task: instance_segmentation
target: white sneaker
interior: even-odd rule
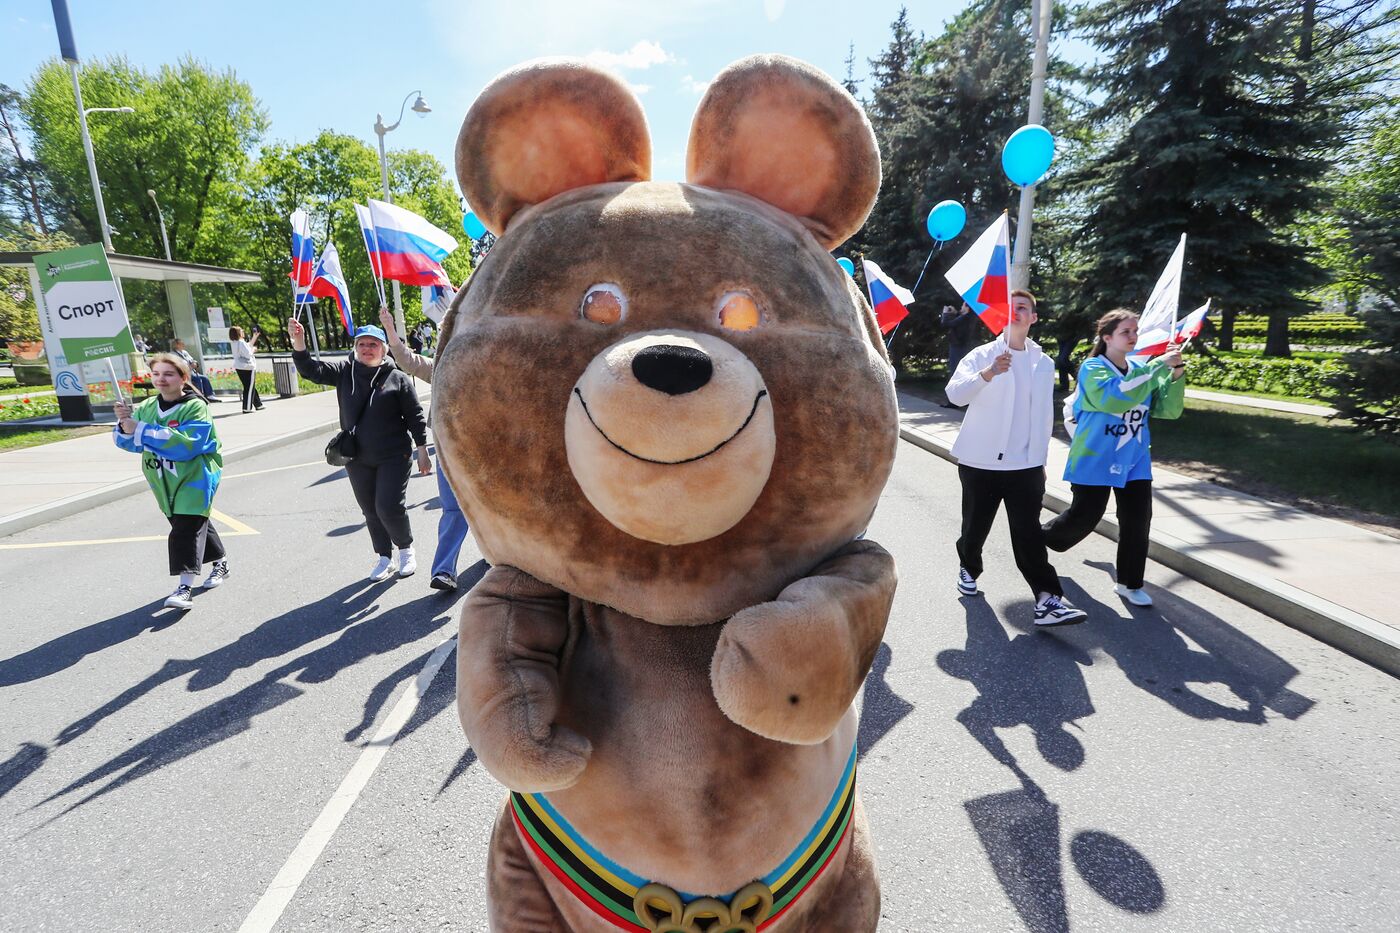
[[[387,579],[390,575],[392,562],[389,556],[379,556],[369,576],[369,580],[377,582]]]
[[[210,589],[218,587],[228,578],[230,574],[226,560],[214,561],[211,571],[201,585],[202,589]]]
[[[164,602],[164,607],[187,611],[193,608],[192,591],[190,586],[181,584],[176,589]]]
[[[969,597],[978,595],[979,592],[976,581],[965,568],[960,566],[958,573],[958,577],[957,588],[960,594]]]
[[[399,549],[398,556],[399,556],[397,573],[399,577],[407,577],[413,575],[416,571],[416,560],[414,550],[412,547]]]
[[[1142,588],[1129,588],[1121,584],[1116,584],[1114,592],[1134,606],[1143,607],[1149,607],[1153,605],[1152,597]]]
[[[1081,623],[1087,619],[1087,612],[1072,606],[1064,597],[1051,594],[1043,594],[1035,605],[1034,622],[1037,627],[1048,627]]]

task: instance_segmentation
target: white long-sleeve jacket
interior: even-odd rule
[[[956,460],[978,464],[992,463],[1002,459],[1007,450],[1015,396],[1015,375],[1010,369],[987,382],[980,373],[1008,348],[1004,334],[993,341],[971,350],[962,360],[946,387],[946,393],[951,403],[968,406],[960,431],[951,451]],[[1032,378],[1030,422],[1032,435],[1028,447],[1032,466],[1043,466],[1046,460],[1053,422],[1054,361],[1029,337],[1026,344]]]

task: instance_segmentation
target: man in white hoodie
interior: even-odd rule
[[[1035,297],[1027,290],[1016,290],[1012,292],[1010,320],[998,339],[971,350],[960,363],[945,389],[950,402],[968,407],[952,452],[958,462],[962,491],[962,528],[956,547],[960,560],[958,591],[965,596],[978,596],[977,579],[983,571],[982,549],[1001,503],[1005,503],[1016,565],[1035,595],[1034,623],[1041,628],[1082,622],[1088,615],[1065,600],[1056,570],[1049,562],[1040,524],[1047,454],[1053,422],[1054,363],[1027,334],[1037,319]]]

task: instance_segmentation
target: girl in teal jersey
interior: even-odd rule
[[[1151,606],[1151,597],[1143,590],[1152,508],[1149,417],[1176,419],[1183,413],[1185,392],[1184,368],[1179,347],[1173,345],[1162,355],[1150,361],[1129,358],[1138,340],[1138,316],[1122,308],[1105,314],[1096,325],[1097,339],[1092,352],[1078,372],[1078,398],[1073,407],[1075,427],[1064,478],[1072,484],[1073,498],[1069,508],[1043,527],[1047,548],[1064,552],[1091,534],[1104,514],[1111,490],[1116,498],[1119,527],[1116,592],[1135,606]]]
[[[164,601],[167,607],[185,610],[192,608],[192,587],[204,563],[214,564],[202,587],[218,587],[228,576],[225,549],[208,516],[222,474],[221,446],[204,398],[190,386],[191,371],[187,363],[175,354],[161,353],[151,358],[151,381],[160,394],[133,406],[123,399],[114,407],[118,422],[112,436],[118,448],[141,454],[143,473],[171,527],[168,542],[170,574],[180,577],[176,590]]]

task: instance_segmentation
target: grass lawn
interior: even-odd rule
[[[102,425],[71,427],[53,427],[25,425],[0,425],[0,451],[15,450],[88,435],[111,432],[111,425]]]
[[[1197,475],[1208,475],[1238,489],[1272,499],[1368,512],[1390,520],[1384,524],[1400,524],[1400,446],[1353,432],[1344,425],[1317,417],[1235,407],[1188,399],[1186,413],[1178,421],[1152,420],[1153,461]]]

